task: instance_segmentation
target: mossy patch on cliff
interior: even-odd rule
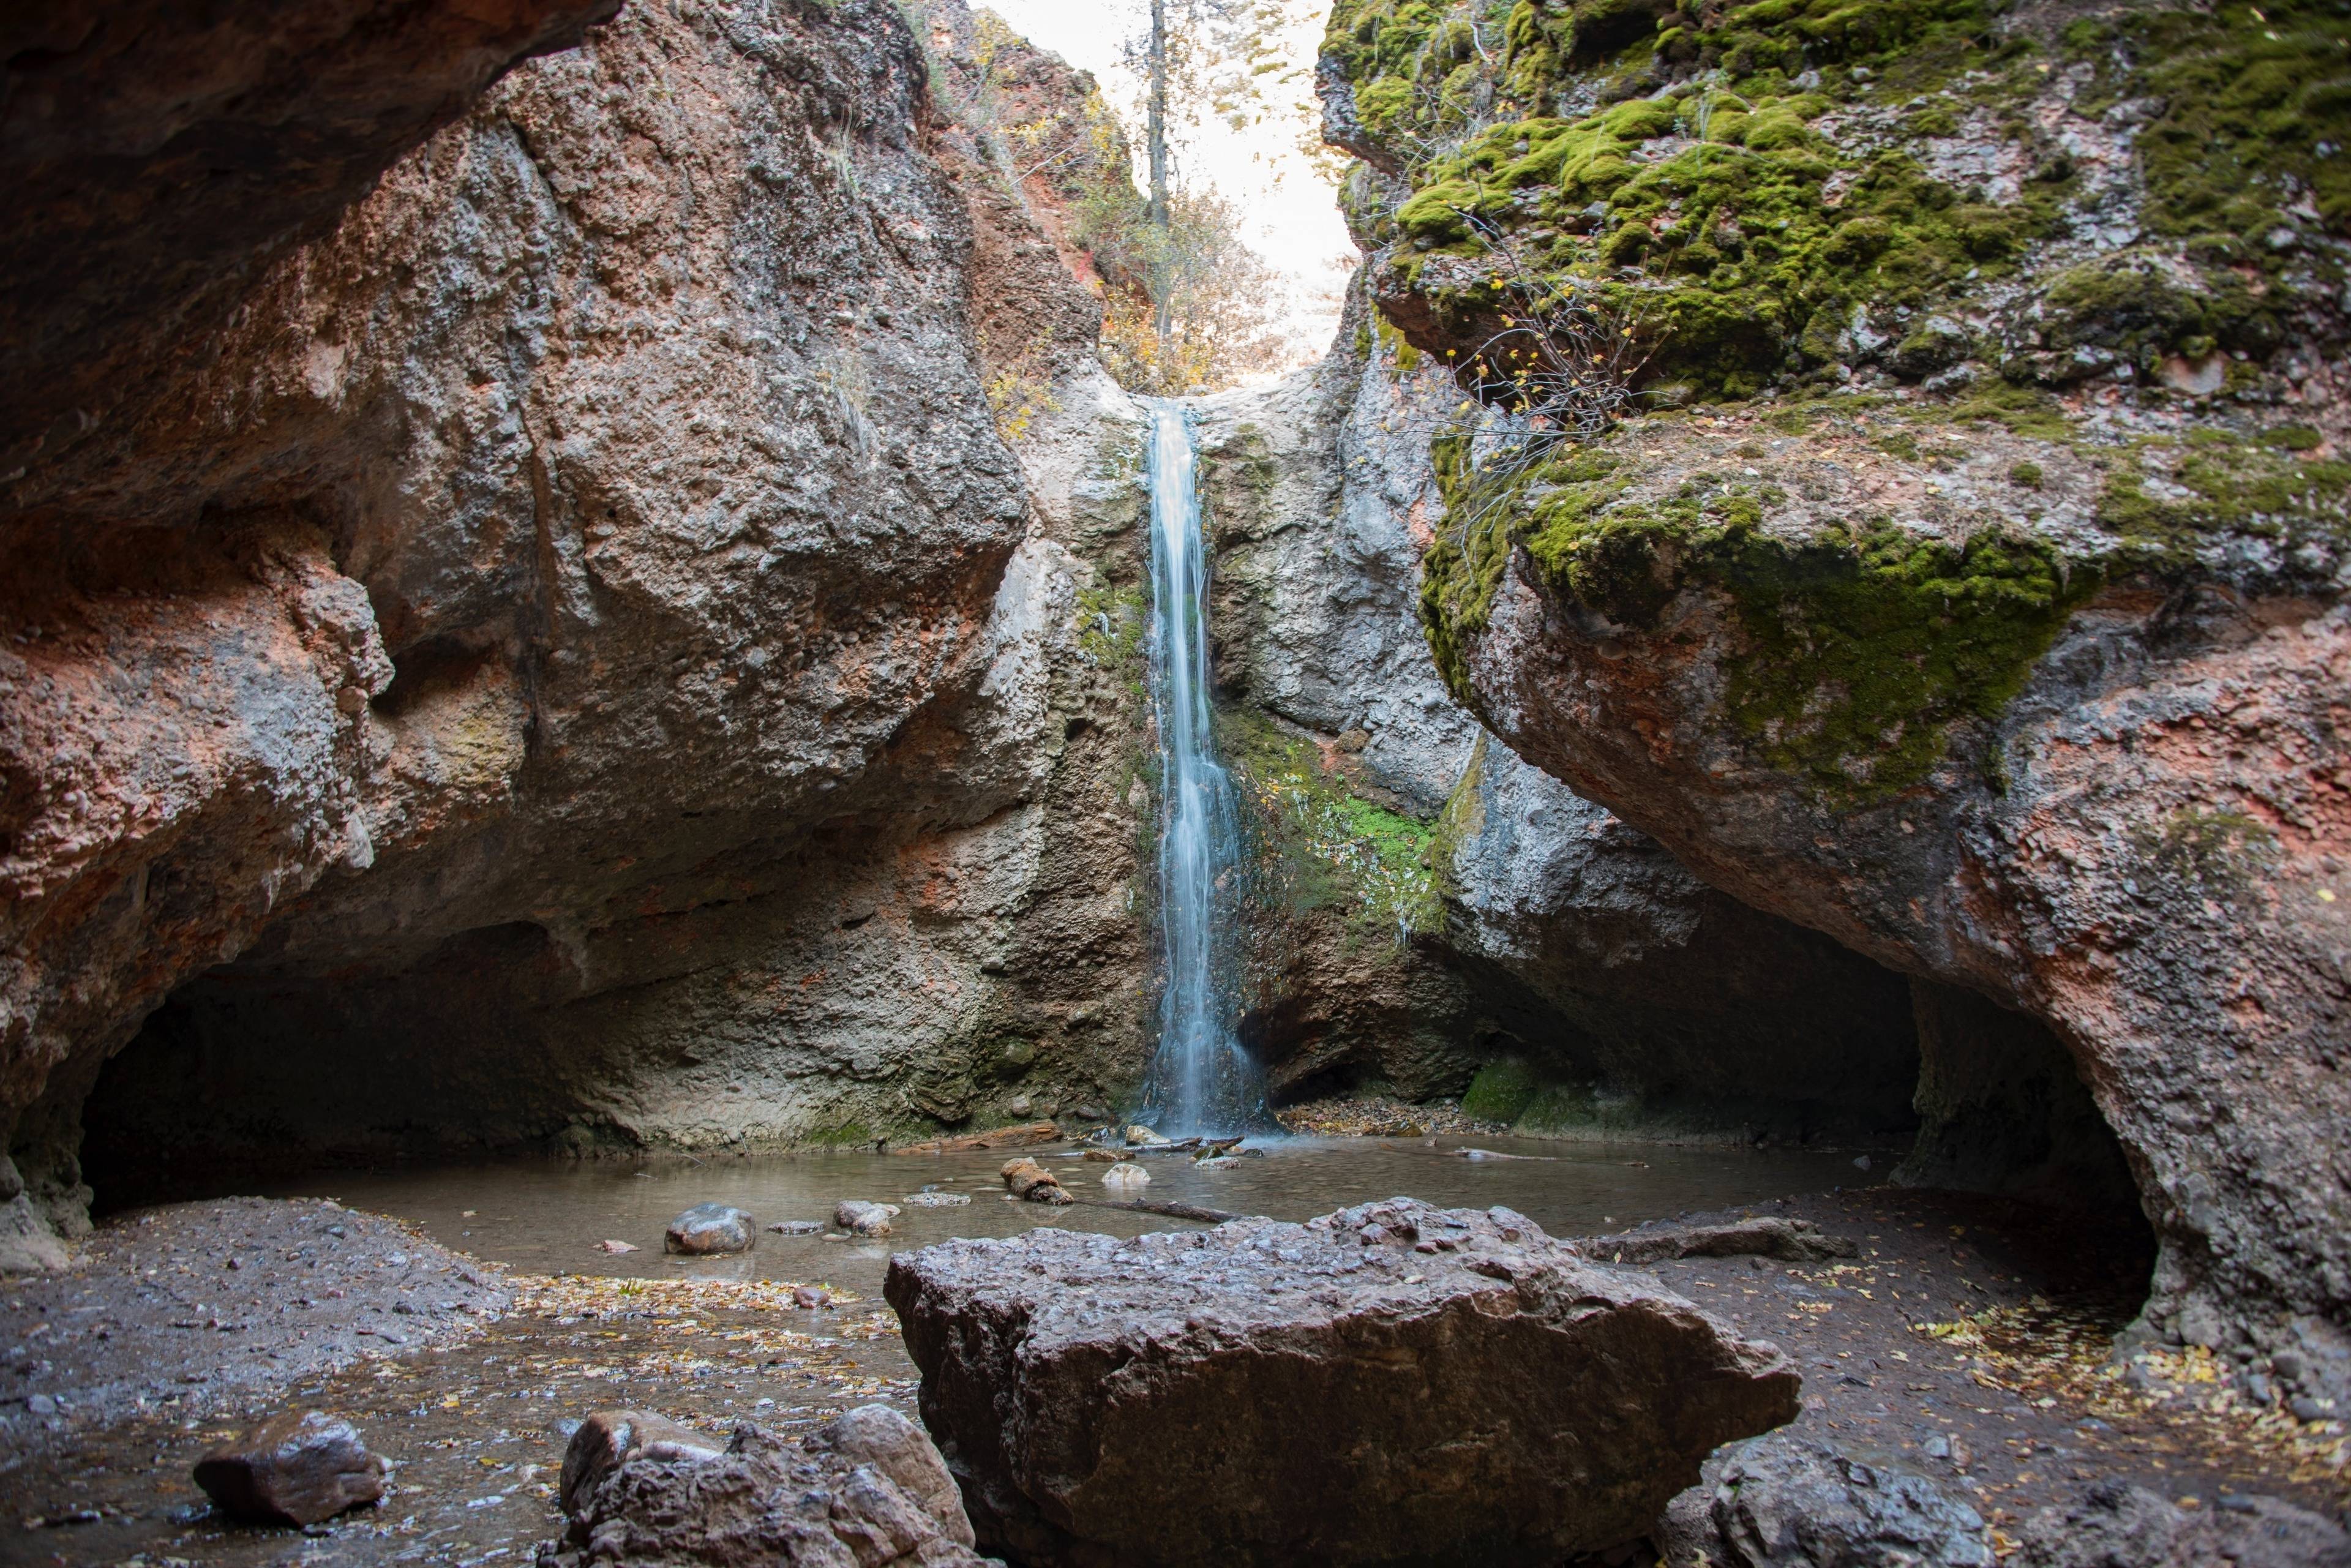
[[[2104,579],[2096,562],[2067,559],[2052,544],[1991,526],[1957,541],[1913,533],[1879,519],[1792,538],[1763,527],[1768,510],[1786,498],[1770,488],[1698,476],[1664,497],[1632,497],[1633,484],[1603,452],[1584,451],[1527,483],[1525,503],[1485,507],[1464,480],[1454,508],[1473,519],[1468,530],[1449,530],[1426,558],[1423,608],[1433,650],[1457,691],[1467,692],[1460,644],[1482,624],[1510,549],[1522,543],[1539,580],[1551,594],[1626,633],[1654,633],[1675,599],[1692,591],[1717,595],[1730,610],[1739,638],[1722,655],[1726,715],[1762,762],[1797,776],[1830,802],[1849,808],[1882,800],[1922,781],[1943,758],[1949,727],[1959,720],[1997,718],[2074,610]]]
[[[1260,841],[1280,862],[1279,880],[1287,898],[1300,909],[1337,907],[1366,933],[1392,936],[1434,928],[1442,915],[1440,882],[1432,862],[1432,827],[1357,794],[1342,770],[1327,763],[1318,745],[1249,709],[1220,713],[1217,737],[1249,799],[1258,809]]]
[[[2339,257],[2306,241],[2313,229],[2351,233],[2351,161],[2341,156],[2351,12],[2324,0],[2080,22],[2053,38],[2006,24],[1998,0],[1769,0],[1714,8],[1664,0],[1521,0],[1499,38],[1457,38],[1480,9],[1394,0],[1343,0],[1334,10],[1324,58],[1350,79],[1362,121],[1405,161],[1410,193],[1392,213],[1360,214],[1358,226],[1388,251],[1382,293],[1416,295],[1431,330],[1468,342],[1494,329],[1508,304],[1466,214],[1511,234],[1518,258],[1551,283],[1604,299],[1654,345],[1653,377],[1698,397],[1740,397],[1807,368],[1864,356],[1916,378],[1972,357],[1993,359],[2019,378],[2071,381],[2124,359],[2150,372],[2165,355],[2241,351],[2260,359],[2283,340],[2296,267],[2329,288],[2345,280]],[[2047,290],[2044,340],[2025,355],[2002,354],[1957,304],[2032,261],[2035,241],[2068,233],[2071,204],[2093,194],[2073,152],[2042,122],[2054,105],[2135,129],[2149,243],[2132,255],[2083,263]]]

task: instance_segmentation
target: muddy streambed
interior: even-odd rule
[[[1187,1225],[1087,1207],[1050,1209],[1001,1199],[998,1154],[939,1156],[826,1154],[773,1159],[521,1164],[321,1176],[253,1199],[188,1203],[108,1220],[72,1274],[0,1286],[0,1563],[521,1563],[560,1528],[553,1483],[570,1424],[600,1406],[636,1405],[720,1432],[745,1417],[791,1428],[876,1398],[912,1411],[915,1384],[878,1288],[890,1250],[959,1235],[1009,1235],[1045,1223],[1126,1234]],[[1740,1257],[1660,1265],[1666,1283],[1796,1357],[1805,1378],[1803,1426],[1834,1441],[1932,1472],[1970,1492],[1996,1529],[2110,1474],[2210,1502],[2246,1489],[2339,1508],[2346,1472],[2340,1431],[2304,1430],[2237,1397],[2226,1369],[2171,1357],[2119,1382],[2103,1353],[2145,1278],[2146,1259],[2000,1201],[1875,1187],[1846,1154],[1536,1144],[1487,1137],[1460,1141],[1291,1139],[1225,1170],[1155,1156],[1148,1197],[1296,1219],[1388,1195],[1519,1209],[1557,1234],[1587,1237],[1690,1210],[1797,1213],[1861,1244],[1855,1260],[1795,1267]],[[347,1415],[396,1467],[391,1497],[308,1533],[231,1527],[207,1513],[188,1473],[196,1455],[253,1417],[294,1406]],[[766,1224],[825,1218],[842,1197],[897,1202],[925,1188],[970,1196],[969,1204],[905,1207],[887,1241],[762,1235],[748,1257],[684,1260],[659,1251],[666,1219],[697,1201],[737,1203]],[[1103,1197],[1099,1166],[1045,1151],[1074,1192]],[[830,1286],[830,1305],[795,1306],[798,1283]],[[1467,1160],[1462,1145],[1545,1158]]]

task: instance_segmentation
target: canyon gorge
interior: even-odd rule
[[[246,14],[89,0],[9,23],[0,158],[21,198],[0,255],[0,1268],[59,1268],[99,1214],[309,1169],[528,1154],[575,1159],[885,1146],[1040,1118],[1109,1126],[1136,1110],[1162,1023],[1162,775],[1152,657],[1150,403],[1115,383],[1097,353],[1106,299],[1141,286],[1086,244],[1080,209],[1128,173],[1085,77],[956,0],[306,0]],[[1316,79],[1360,263],[1331,352],[1295,374],[1182,402],[1198,489],[1213,732],[1233,793],[1233,1035],[1277,1109],[1331,1096],[1436,1106],[1554,1139],[1874,1152],[1902,1186],[2013,1197],[2151,1259],[2126,1340],[2231,1357],[2328,1419],[2351,1411],[2351,16],[2316,0],[2252,8],[2043,0],[1522,0],[1511,6],[1336,0]],[[1586,439],[1559,435],[1498,343],[1624,343],[1621,408]],[[1012,127],[1077,152],[1019,160]]]

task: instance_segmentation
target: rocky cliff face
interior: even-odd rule
[[[1709,883],[1901,969],[2038,1019],[2063,1042],[2123,1145],[2163,1246],[2148,1321],[2194,1342],[2268,1349],[2329,1338],[2351,1312],[2346,1193],[2344,769],[2345,329],[2346,197],[2325,78],[2344,42],[2342,17],[2320,6],[2194,13],[2136,6],[1522,6],[1504,40],[1461,14],[1362,0],[1336,8],[1323,74],[1333,133],[1372,159],[1352,188],[1379,303],[1416,351],[1467,362],[1522,301],[1575,296],[1573,326],[1634,337],[1647,353],[1640,418],[1510,476],[1482,457],[1520,435],[1507,387],[1437,447],[1448,507],[1426,547],[1426,625],[1450,686],[1514,750],[1659,840]],[[2012,1029],[1936,1011],[1927,1097],[1959,1105],[1972,1061],[1934,1066],[1934,1041],[1996,1054]],[[2024,1110],[2049,1154],[2076,1113]]]
[[[529,64],[395,166],[332,229],[254,281],[227,326],[110,429],[112,460],[58,465],[18,481],[6,683],[11,968],[4,1062],[17,1156],[62,1215],[73,1210],[75,1114],[107,1057],[172,993],[97,1090],[91,1120],[126,1183],[168,1180],[172,1159],[395,1146],[855,1137],[1032,1098],[1102,1095],[1137,1071],[1127,693],[1098,611],[1133,584],[1137,476],[1098,413],[1100,372],[1076,374],[1072,423],[1023,434],[1036,482],[997,429],[969,301],[1025,296],[1075,324],[1032,362],[1040,386],[1071,377],[1094,309],[1023,211],[970,162],[926,93],[927,61],[892,6],[635,6],[570,53]]]
[[[1224,738],[1257,810],[1259,907],[1247,1031],[1276,1065],[1277,1092],[1375,1082],[1412,1098],[1463,1092],[1485,1071],[1474,1106],[1552,1131],[1661,1131],[1775,1137],[1907,1132],[1917,1068],[1906,982],[1819,935],[1750,910],[1696,880],[1653,841],[1497,745],[1444,687],[1416,616],[1419,553],[1442,507],[1426,454],[1432,413],[1450,405],[1440,375],[1401,370],[1359,308],[1322,368],[1271,388],[1207,399],[1199,414],[1204,493],[1215,551],[1218,674],[1229,704]]]

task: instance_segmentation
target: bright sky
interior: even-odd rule
[[[1290,338],[1299,364],[1318,357],[1330,347],[1354,252],[1337,208],[1334,192],[1298,144],[1314,122],[1311,70],[1327,16],[1329,0],[1289,0],[1282,53],[1290,69],[1266,80],[1270,111],[1263,122],[1238,131],[1218,119],[1184,128],[1178,174],[1213,185],[1241,206],[1249,217],[1244,238],[1289,284]],[[1128,127],[1131,143],[1141,153],[1142,84],[1122,61],[1123,43],[1147,26],[1147,0],[975,0],[1001,16],[1019,34],[1094,75]]]

